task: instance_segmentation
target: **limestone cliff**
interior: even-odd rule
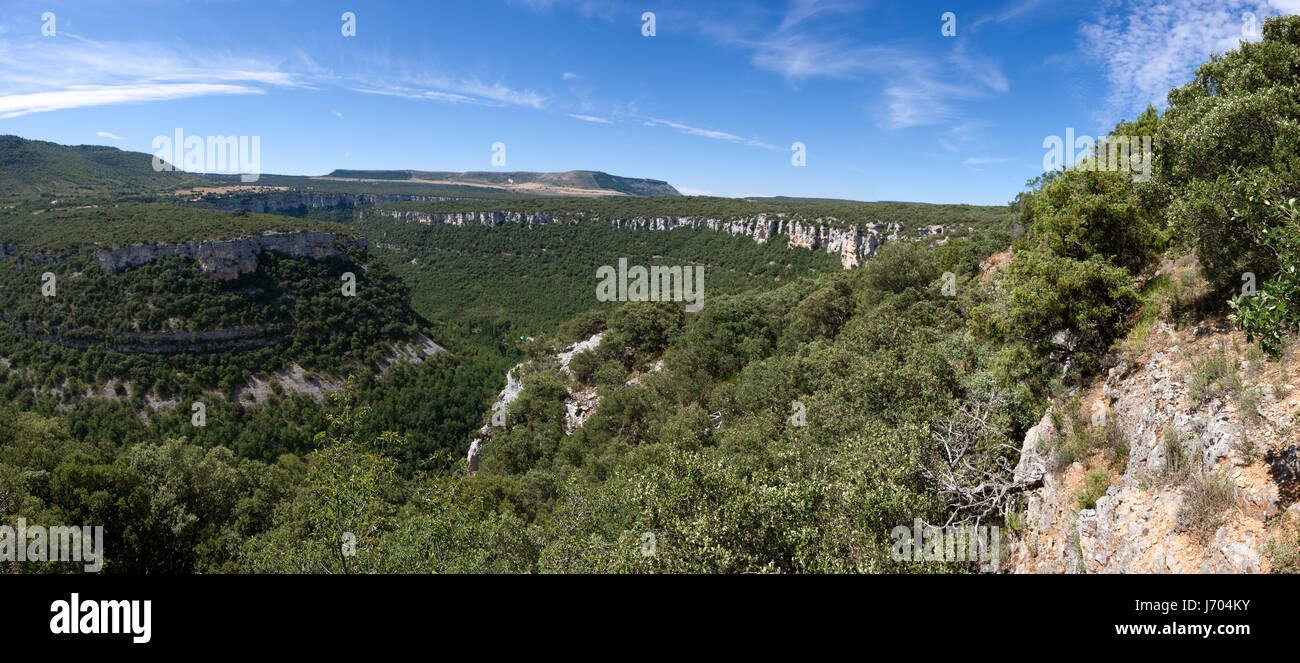
[[[1058,402],[1025,437],[1017,480],[1043,479],[1043,485],[1028,495],[1023,528],[1011,550],[1010,571],[1018,573],[1253,573],[1270,571],[1274,546],[1295,541],[1296,522],[1300,515],[1296,479],[1300,474],[1295,423],[1300,397],[1292,381],[1299,363],[1292,354],[1275,363],[1252,351],[1243,334],[1203,323],[1182,331],[1162,323],[1091,388],[1076,395],[1087,425],[1105,433],[1107,449],[1083,448],[1081,453],[1066,453],[1079,428],[1069,424],[1065,406]],[[1095,504],[1087,504],[1091,479]]]
[[[882,242],[882,232],[889,231],[895,236],[903,229],[899,224],[872,223],[863,228],[857,225],[842,227],[832,218],[803,221],[778,214],[773,215],[763,214],[731,220],[692,216],[616,219],[608,219],[612,227],[622,229],[668,231],[683,228],[720,232],[749,237],[757,243],[764,243],[779,235],[785,236],[787,248],[821,249],[828,253],[839,254],[843,269],[850,269],[873,257]],[[523,224],[529,227],[554,223],[577,223],[585,220],[602,221],[597,218],[587,219],[582,213],[560,216],[544,213],[489,211],[431,213],[378,208],[360,213],[362,217],[372,214],[429,225],[472,225],[499,226],[510,223]],[[942,233],[942,226],[927,230],[928,234]]]
[[[233,279],[242,274],[257,271],[257,256],[262,252],[273,251],[292,257],[322,259],[342,255],[335,242],[365,248],[367,242],[361,238],[350,238],[314,230],[288,233],[267,232],[259,235],[230,240],[201,241],[173,244],[144,244],[95,251],[94,257],[105,272],[114,272],[129,266],[144,264],[167,256],[180,256],[193,259],[198,263],[201,271],[226,280]]]
[[[549,371],[558,374],[566,384],[566,393],[562,401],[565,412],[563,428],[565,434],[570,435],[582,427],[594,412],[600,401],[599,393],[594,386],[578,384],[570,370],[569,366],[574,356],[584,351],[597,349],[606,332],[599,332],[585,340],[571,344],[561,349],[553,356],[537,361],[528,361],[518,364],[508,372],[506,385],[500,393],[492,408],[492,416],[471,443],[467,456],[467,472],[472,475],[478,471],[484,447],[498,431],[507,429],[509,422],[509,405],[522,393],[524,377],[539,371]],[[645,375],[662,370],[663,362],[659,360],[653,364],[645,365],[626,376],[625,386],[640,384]]]

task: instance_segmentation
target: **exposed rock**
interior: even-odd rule
[[[565,410],[564,433],[570,435],[582,427],[599,404],[599,395],[594,387],[576,388],[571,381],[570,363],[576,354],[598,347],[605,333],[599,332],[585,340],[568,346],[556,354],[553,361],[548,360],[540,364],[521,363],[512,368],[508,374],[506,386],[500,393],[492,409],[493,413],[508,411],[508,407],[519,395],[522,389],[522,375],[525,370],[554,370],[565,380],[567,392],[563,400]],[[468,474],[477,473],[483,448],[499,428],[490,421],[479,430],[478,435],[471,443],[467,458]],[[663,363],[661,359],[646,372],[662,370]],[[639,375],[627,383],[635,384],[639,379]]]
[[[818,219],[808,222],[785,219],[783,214],[760,214],[732,220],[703,217],[669,217],[613,219],[608,221],[614,228],[662,231],[668,231],[681,228],[700,229],[750,237],[757,243],[765,243],[776,235],[786,235],[788,248],[821,249],[828,253],[839,253],[842,269],[850,269],[873,257],[881,243],[880,232],[887,227],[881,223],[868,224],[865,231],[857,225],[838,227],[834,218]],[[529,227],[554,223],[576,223],[586,219],[582,213],[560,216],[544,213],[489,211],[437,213],[377,208],[361,212],[362,217],[372,213],[392,218],[430,225],[481,225],[493,227],[510,223],[523,224]],[[888,229],[901,229],[901,225],[891,224]]]
[[[1108,373],[1106,379],[1077,395],[1081,403],[1090,404],[1099,399],[1108,409],[1106,420],[1118,427],[1128,451],[1126,465],[1113,467],[1100,452],[1069,467],[1043,473],[1043,485],[1025,496],[1025,530],[1012,547],[1011,571],[1019,573],[1254,573],[1267,571],[1269,564],[1260,551],[1283,511],[1300,512],[1286,486],[1300,468],[1291,444],[1273,423],[1293,409],[1282,400],[1257,406],[1261,417],[1245,422],[1232,395],[1203,405],[1187,397],[1191,360],[1215,344],[1222,348],[1245,347],[1244,338],[1213,331],[1189,334],[1179,353],[1169,349],[1178,339],[1172,334],[1152,334],[1146,344],[1151,347],[1148,361],[1117,364]],[[1192,459],[1191,472],[1221,472],[1235,485],[1235,496],[1212,540],[1205,542],[1177,525],[1187,490],[1184,481],[1171,472],[1170,441],[1180,445],[1182,457]],[[1029,480],[1043,472],[1055,434],[1049,414],[1026,433],[1014,479]],[[1092,509],[1080,510],[1076,500],[1090,469],[1108,468],[1112,484]],[[1263,384],[1269,376],[1261,374],[1256,378]]]
[[[367,241],[362,238],[344,238],[332,233],[312,231],[287,233],[267,232],[259,235],[230,240],[206,241],[172,244],[135,245],[113,249],[100,249],[93,256],[105,272],[114,272],[129,266],[144,264],[164,257],[179,256],[197,260],[201,271],[226,280],[237,278],[241,274],[257,271],[257,255],[266,251],[273,251],[292,257],[310,257],[318,260],[342,255],[335,242],[364,247]]]

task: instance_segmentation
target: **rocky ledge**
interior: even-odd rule
[[[1147,350],[1110,369],[1105,380],[1078,396],[1092,425],[1112,426],[1113,449],[1124,450],[1108,459],[1099,451],[1063,461],[1059,451],[1070,427],[1050,411],[1026,436],[1015,479],[1030,481],[1042,477],[1043,485],[1028,495],[1023,528],[1011,550],[1010,571],[1020,573],[1257,573],[1271,570],[1273,545],[1293,541],[1300,514],[1295,485],[1300,467],[1294,423],[1300,396],[1287,380],[1296,368],[1296,361],[1271,362],[1251,355],[1243,334],[1203,326],[1180,332],[1162,324],[1146,343]],[[1107,484],[1093,507],[1081,509],[1089,473],[1106,472]],[[1206,486],[1207,477],[1215,478],[1221,494],[1216,510],[1199,507],[1198,486]],[[1223,358],[1222,392],[1205,383],[1209,356]]]
[[[367,242],[362,238],[342,237],[333,233],[302,231],[289,233],[267,232],[259,235],[230,240],[206,241],[172,244],[143,244],[95,251],[94,257],[105,272],[115,272],[129,266],[144,264],[164,257],[179,256],[196,260],[202,272],[227,280],[256,271],[258,265],[257,256],[262,252],[273,251],[292,257],[310,257],[318,260],[343,255],[337,244],[365,247]]]
[[[822,249],[828,253],[839,253],[842,268],[850,269],[873,257],[882,242],[882,233],[889,232],[893,238],[903,229],[900,224],[873,223],[863,227],[852,225],[844,227],[835,224],[835,219],[816,219],[806,222],[787,218],[782,214],[771,215],[761,214],[732,220],[692,216],[616,219],[607,221],[615,228],[660,231],[667,231],[681,228],[700,229],[750,237],[757,243],[764,243],[779,235],[786,236],[788,248]],[[513,223],[532,226],[555,223],[576,223],[587,219],[581,214],[561,216],[543,213],[492,211],[436,213],[378,208],[372,211],[362,211],[361,216],[372,213],[387,217],[430,225],[473,225],[498,226]],[[943,234],[942,226],[931,226],[926,234]]]

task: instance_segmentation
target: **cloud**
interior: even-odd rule
[[[990,22],[1002,23],[1024,17],[1044,4],[1044,0],[1017,0],[998,10],[995,14],[982,16],[972,23],[971,27],[974,29]]]
[[[466,96],[432,90],[421,90],[397,87],[373,88],[352,88],[355,92],[415,100],[430,100],[451,103],[491,105],[502,105]]]
[[[145,43],[98,42],[60,31],[59,44],[37,37],[24,40],[0,40],[0,118],[87,106],[166,100],[209,95],[261,94],[272,88],[309,88],[335,86],[366,93],[451,103],[542,108],[547,98],[536,91],[515,89],[504,84],[463,77],[396,74],[380,79],[360,71],[404,72],[403,63],[369,62],[355,74],[339,74],[318,66],[303,54],[292,60],[294,71],[287,70],[279,63],[248,56],[234,56],[218,53],[191,53],[182,49]]]
[[[477,81],[454,81],[447,86],[450,90],[503,103],[534,108],[541,108],[546,101],[546,96],[530,90],[516,90],[500,84],[484,84]]]
[[[570,8],[580,15],[586,17],[601,17],[607,20],[614,20],[621,16],[626,16],[632,11],[629,4],[612,0],[507,0],[508,4],[520,5],[537,12],[547,12],[557,7],[563,7]],[[641,12],[637,11],[638,17]]]
[[[1009,92],[1010,84],[998,60],[981,55],[963,42],[951,42],[947,56],[897,43],[863,43],[853,16],[861,11],[863,3],[844,0],[794,0],[775,22],[759,18],[700,21],[699,32],[721,44],[749,51],[752,65],[777,74],[793,84],[819,78],[859,81],[876,96],[883,96],[881,122],[886,128],[896,129],[950,122],[961,117],[954,103]]]
[[[682,186],[674,186],[681,194],[688,196],[715,196],[716,194],[711,191]]]
[[[219,94],[262,94],[262,90],[243,86],[218,84],[179,84],[118,85],[114,86],[74,86],[69,89],[52,92],[0,96],[0,118],[10,118],[33,113],[84,107],[136,102],[165,100]]]
[[[0,117],[9,118],[30,114],[83,107],[177,99],[200,96],[263,93],[267,87],[300,86],[301,82],[293,75],[251,58],[210,55],[202,58],[146,44],[101,43],[61,32],[59,44],[33,39],[0,41]]]
[[[1116,115],[1138,113],[1149,104],[1164,108],[1169,90],[1189,82],[1197,66],[1207,61],[1211,53],[1222,53],[1237,48],[1242,40],[1250,37],[1242,16],[1247,13],[1255,14],[1259,23],[1274,13],[1269,7],[1300,4],[1300,0],[1271,1],[1255,0],[1186,0],[1176,5],[1156,0],[1138,0],[1122,4],[1113,0],[1100,8],[1098,18],[1082,25],[1079,31],[1081,52],[1103,64],[1110,89],[1107,99],[1109,110]]]
[[[611,124],[614,122],[609,119],[595,116],[579,114],[569,114],[569,117],[588,122],[607,124]]]
[[[962,162],[965,165],[984,165],[1002,163],[1011,161],[1011,158],[991,157],[969,157]]]
[[[109,132],[102,131],[98,131],[97,135],[101,137],[117,140],[123,140],[122,137]]]
[[[810,0],[794,0],[775,28],[760,20],[747,23],[734,16],[719,20],[701,20],[696,25],[702,34],[722,44],[750,51],[751,62],[759,68],[776,73],[793,82],[819,77],[848,78],[876,68],[883,68],[891,60],[904,57],[904,53],[888,47],[858,44],[856,35],[844,35],[845,23],[837,17],[859,10],[861,3],[848,1]]]
[[[664,126],[672,128],[686,134],[717,140],[721,140],[754,147],[776,151],[784,151],[780,147],[760,141],[745,138],[726,132],[699,128],[675,122],[655,118],[651,118],[643,123],[647,126]]]
[[[458,104],[471,104],[491,106],[504,106],[511,105],[529,108],[540,109],[547,103],[547,97],[533,90],[519,90],[500,83],[487,83],[475,78],[463,78],[404,73],[401,67],[381,60],[366,62],[367,70],[371,71],[398,72],[377,81],[374,76],[339,76],[335,77],[342,85],[358,92],[421,100],[427,100]]]
[[[562,75],[562,79],[566,81],[570,81],[578,79],[582,77],[578,74],[573,72],[564,72]]]

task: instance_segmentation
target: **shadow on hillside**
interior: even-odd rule
[[[1282,504],[1288,504],[1296,502],[1300,497],[1300,451],[1294,443],[1279,452],[1270,452],[1266,457],[1271,475],[1279,490],[1279,497]]]

